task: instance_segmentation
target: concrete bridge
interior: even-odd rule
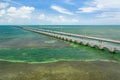
[[[112,53],[120,53],[120,41],[108,39],[100,38],[89,36],[75,34],[63,32],[54,31],[50,30],[47,30],[35,28],[29,28],[18,26],[16,26],[16,27],[26,30],[38,33],[49,36],[60,39],[72,42],[79,44],[81,44],[95,48],[97,48],[101,50],[106,50]]]

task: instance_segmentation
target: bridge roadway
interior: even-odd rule
[[[29,28],[18,26],[16,26],[16,27],[26,30],[42,34],[53,37],[64,40],[72,42],[79,44],[81,44],[95,48],[97,48],[101,50],[108,50],[109,52],[116,53],[120,53],[120,41],[108,39],[100,38],[89,36],[87,36],[75,34],[63,32],[54,31],[50,30],[47,30],[35,28]]]

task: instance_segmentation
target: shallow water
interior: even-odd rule
[[[61,61],[63,62],[48,63],[36,64],[20,63],[1,62],[0,63],[0,80],[120,80],[120,63],[110,62],[104,62],[98,61],[88,62],[72,61],[66,62],[68,61]]]
[[[41,48],[46,47],[44,48],[49,47],[68,47],[68,45],[62,41],[59,41],[50,37],[42,35],[27,31],[11,26],[0,26],[0,48],[37,48],[35,47]]]
[[[120,54],[114,54],[110,53],[106,50],[107,51],[101,51],[96,48],[96,49],[92,48],[88,46],[80,45],[53,38],[39,34],[17,28],[13,26],[0,26],[0,80],[120,80]],[[62,28],[59,26],[48,27],[44,26],[34,26],[38,28],[44,27],[44,29],[58,30],[60,31],[71,32],[81,34],[85,32],[83,31],[89,31],[85,34],[104,37],[113,39],[120,40],[120,36],[119,30],[118,32],[119,27],[111,28],[102,28],[101,26],[101,29],[96,27],[90,28],[92,27],[86,28],[89,26],[85,27],[74,27],[74,28],[66,26],[62,26]],[[24,26],[27,27],[35,27],[33,26]],[[110,32],[107,32],[111,29],[111,30],[114,30]],[[111,33],[111,37],[107,36],[110,35]],[[104,32],[102,34],[101,30],[102,31]],[[95,29],[97,30],[92,30]],[[100,29],[101,31],[98,30]]]
[[[0,36],[0,60],[3,61],[20,62],[43,62],[41,63],[47,62],[64,61],[62,60],[73,61],[114,61],[119,60],[119,56],[120,57],[118,54],[117,57],[113,54],[108,53],[110,52],[104,51],[99,51],[99,50],[88,47],[82,45],[78,45],[71,43],[60,40],[46,36],[39,34],[28,31],[27,31],[17,28],[13,26],[0,26],[1,33]]]

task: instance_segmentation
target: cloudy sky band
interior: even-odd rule
[[[0,24],[120,24],[120,0],[83,0],[35,0],[1,0],[0,3]]]

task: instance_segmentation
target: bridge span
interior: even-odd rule
[[[81,35],[69,33],[56,31],[50,30],[41,29],[35,28],[30,28],[19,26],[14,26],[25,30],[26,30],[41,34],[49,36],[60,39],[72,42],[79,44],[81,44],[95,48],[97,48],[101,50],[107,50],[112,53],[120,53],[120,41],[116,40],[107,39],[103,38],[99,38],[90,36]]]

